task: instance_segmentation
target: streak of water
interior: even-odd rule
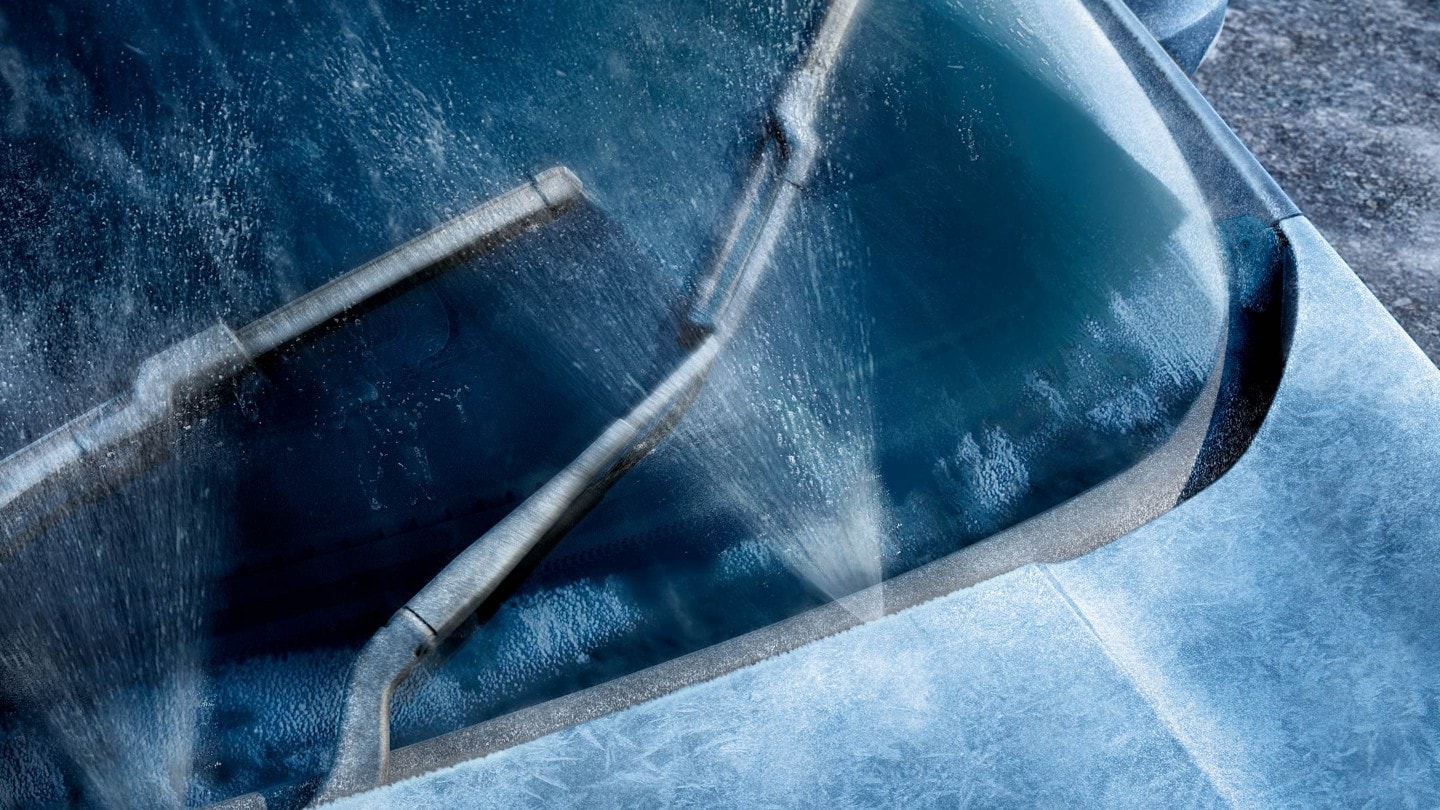
[[[812,237],[811,243],[793,239],[766,280],[754,323],[728,350],[697,405],[675,436],[686,465],[705,474],[721,508],[740,515],[751,531],[796,574],[832,600],[880,582],[887,507],[875,467],[875,440],[870,388],[873,374],[854,263]],[[615,410],[639,393],[657,347],[676,341],[664,314],[681,300],[678,289],[658,289],[647,273],[617,272],[635,261],[605,261],[607,251],[625,250],[639,257],[639,249],[616,238],[599,213],[590,213],[591,223],[613,234],[608,240],[594,237],[576,253],[586,258],[567,268],[552,262],[527,268],[506,280],[501,292],[555,354],[569,359],[575,383]],[[800,225],[795,233],[824,231]]]
[[[683,433],[696,465],[708,472],[717,491],[788,568],[830,599],[841,599],[881,581],[890,508],[876,468],[875,422],[872,401],[873,367],[856,260],[836,251],[825,239],[826,228],[804,225],[794,232],[819,235],[790,244],[790,257],[779,262],[768,278],[752,332],[738,340],[710,381],[709,388]],[[848,608],[866,618],[879,614],[878,590],[873,598],[845,600]]]
[[[0,570],[0,592],[7,594],[8,609],[0,613],[0,692],[46,728],[83,786],[87,802],[106,807],[178,807],[184,803],[186,778],[193,762],[196,712],[202,699],[208,581],[213,574],[215,523],[224,512],[212,493],[191,483],[193,464],[177,463],[163,472],[138,481],[110,498],[77,511]]]

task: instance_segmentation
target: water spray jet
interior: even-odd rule
[[[330,773],[314,803],[322,804],[387,783],[389,776],[391,698],[398,684],[469,617],[525,562],[546,551],[598,504],[615,482],[642,460],[689,410],[722,352],[740,324],[800,194],[808,183],[821,147],[814,122],[859,5],[859,0],[832,0],[826,6],[803,59],[776,98],[719,250],[699,282],[678,339],[689,355],[624,416],[613,422],[573,461],[458,556],[384,625],[360,652],[350,676],[336,752]]]

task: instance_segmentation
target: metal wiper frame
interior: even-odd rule
[[[553,221],[584,199],[583,185],[568,168],[554,167],[535,176],[531,181],[494,198],[234,331],[223,322],[154,354],[140,364],[130,389],[72,420],[0,461],[0,562],[13,555],[71,509],[158,464],[166,458],[165,429],[183,417],[194,417],[209,401],[208,394],[259,359],[386,292],[458,260],[494,247],[527,229]]]
[[[766,269],[801,190],[808,184],[818,155],[819,141],[814,125],[829,80],[847,38],[860,0],[829,0],[804,57],[776,97],[725,234],[708,269],[698,283],[679,340],[689,352],[681,363],[624,416],[610,424],[579,456],[452,561],[381,628],[360,651],[348,681],[339,739],[330,773],[314,803],[320,804],[386,784],[389,772],[391,699],[395,689],[420,661],[464,623],[532,553],[553,543],[588,513],[616,481],[643,459],[689,409],[721,352],[735,332]]]

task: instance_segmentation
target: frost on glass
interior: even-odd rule
[[[54,762],[88,799],[142,794],[148,803],[214,799],[323,772],[338,712],[340,680],[353,649],[450,559],[554,473],[675,362],[677,318],[746,168],[767,103],[802,50],[813,3],[564,2],[174,10],[145,2],[118,18],[81,5],[5,10],[0,29],[3,131],[0,237],[0,452],[10,453],[119,390],[144,358],[216,322],[245,322],[556,164],[582,179],[590,202],[572,214],[353,313],[239,376],[205,413],[176,428],[168,461],[66,515],[0,569],[16,608],[4,618],[4,684],[55,684],[8,689],[2,727],[17,762]],[[820,119],[821,163],[788,227],[748,322],[685,421],[505,601],[486,606],[468,642],[399,699],[396,742],[410,742],[655,664],[843,596],[977,541],[1106,480],[1163,442],[1198,395],[1218,352],[1225,282],[1211,227],[1185,163],[1141,91],[1082,11],[1067,4],[870,1],[864,5]],[[13,784],[55,785],[43,768]],[[866,618],[878,605],[846,602]]]

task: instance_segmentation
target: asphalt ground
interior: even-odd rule
[[[1440,362],[1440,0],[1232,0],[1219,41],[1196,74],[1196,83],[1248,146],[1433,361]]]

